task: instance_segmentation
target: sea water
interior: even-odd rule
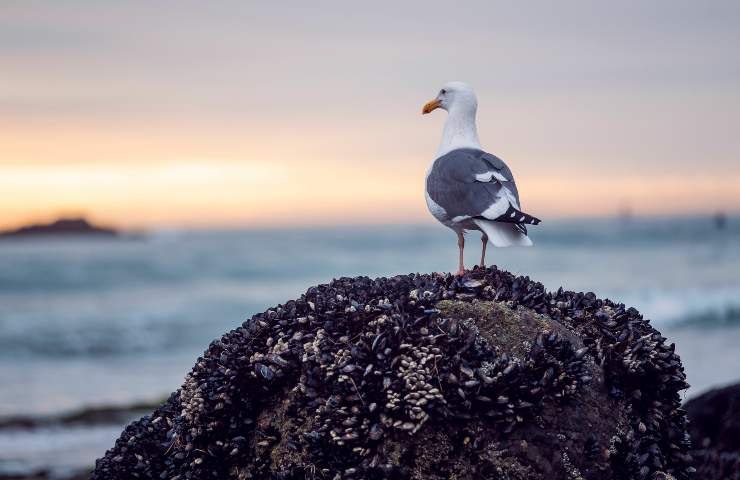
[[[309,286],[343,276],[386,276],[414,272],[450,271],[456,269],[457,251],[455,235],[445,227],[431,224],[400,226],[359,226],[237,231],[155,231],[142,237],[111,239],[88,238],[20,239],[0,241],[0,418],[49,416],[93,407],[156,401],[177,389],[194,362],[211,341],[267,307],[300,296]],[[740,380],[740,219],[731,217],[724,228],[718,228],[710,218],[675,218],[671,219],[592,219],[551,221],[529,229],[536,247],[525,249],[488,249],[488,263],[542,282],[551,291],[561,286],[574,291],[589,291],[636,308],[678,348],[692,388],[684,395],[690,396],[714,386]],[[113,444],[121,425],[74,426],[74,428],[0,429],[0,472],[48,469],[60,475],[76,466],[89,466]],[[466,260],[468,267],[479,261],[480,237],[473,232],[467,236]]]

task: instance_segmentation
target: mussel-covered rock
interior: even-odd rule
[[[685,405],[689,420],[689,432],[691,436],[693,449],[691,453],[696,463],[697,477],[706,480],[740,480],[740,383],[712,390],[690,400]]]
[[[546,292],[541,284],[494,268],[474,270],[463,277],[416,274],[371,280],[367,277],[343,278],[311,288],[301,297],[256,315],[213,343],[197,361],[181,388],[158,410],[127,427],[112,449],[97,463],[93,479],[159,478],[172,480],[201,479],[619,479],[690,478],[692,471],[685,412],[680,409],[679,391],[687,387],[681,363],[672,346],[633,308],[599,299],[591,293]]]

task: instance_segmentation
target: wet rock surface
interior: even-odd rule
[[[696,477],[707,480],[734,479],[740,479],[740,383],[726,387],[712,390],[688,401],[685,405],[690,421],[689,430],[692,440],[693,449],[691,453],[695,460],[698,472]]]
[[[257,315],[211,344],[186,378],[183,386],[153,413],[128,426],[111,450],[96,464],[93,479],[155,478],[172,479],[496,479],[645,479],[693,477],[685,413],[680,407],[679,391],[687,387],[683,369],[674,349],[635,309],[597,298],[592,293],[546,292],[540,283],[491,268],[474,270],[462,278],[419,274],[372,280],[366,277],[342,278],[310,289],[301,297]]]

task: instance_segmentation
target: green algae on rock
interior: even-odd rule
[[[257,315],[210,345],[181,386],[162,407],[126,428],[114,447],[97,463],[93,479],[153,478],[184,479],[228,478],[243,479],[466,479],[689,478],[691,471],[685,419],[677,392],[687,387],[679,359],[656,330],[633,309],[587,294],[562,291],[547,293],[539,283],[492,268],[474,270],[463,278],[413,274],[388,278],[343,278],[310,289],[301,297]]]

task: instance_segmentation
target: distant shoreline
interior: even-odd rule
[[[162,404],[168,397],[164,397],[151,401],[144,401],[121,405],[108,405],[85,407],[65,413],[54,415],[24,415],[0,417],[0,431],[10,429],[31,429],[55,426],[62,426],[66,427],[119,424],[124,424],[143,415]]]
[[[129,423],[149,413],[167,400],[166,396],[148,401],[144,401],[121,405],[106,405],[85,407],[65,413],[52,415],[24,415],[0,417],[0,434],[11,435],[24,431],[31,432],[36,430],[53,429],[67,429],[71,432],[76,428],[95,427],[113,425],[122,428]],[[51,465],[45,466],[32,465],[15,468],[0,468],[0,480],[83,480],[89,478],[93,469],[93,465],[73,467],[61,470],[54,469]]]
[[[95,225],[83,218],[60,218],[50,223],[46,223],[32,224],[20,227],[16,229],[0,231],[0,239],[18,238],[23,239],[41,237],[80,236],[103,237],[117,237],[122,236],[120,232],[112,228]]]

